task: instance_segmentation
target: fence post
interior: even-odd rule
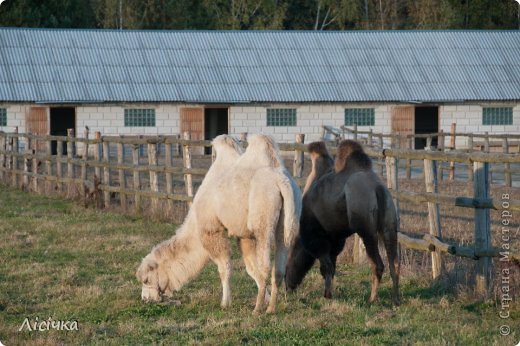
[[[456,148],[456,123],[452,123],[451,126],[451,131],[450,144],[451,150],[455,150]],[[450,180],[454,180],[455,176],[455,164],[454,162],[450,162],[450,166],[449,177]]]
[[[18,127],[15,127],[14,132],[15,135],[13,136],[12,145],[12,167],[11,165],[12,171],[12,184],[14,188],[18,187],[17,171],[18,169],[18,159],[17,155],[19,151]]]
[[[8,170],[10,170],[12,166],[12,136],[6,134],[6,139],[5,148],[6,150],[5,165]],[[10,172],[9,174],[6,170],[5,175],[5,176],[6,181],[9,177]]]
[[[490,151],[490,144],[489,135],[488,131],[485,131],[484,142],[484,152],[489,153]]]
[[[73,140],[74,136],[74,129],[67,129],[67,162],[68,160],[67,167],[67,176],[69,180],[68,187],[68,192],[67,194],[68,198],[71,198],[73,194],[73,187],[74,181],[73,183],[74,175],[74,166],[72,161],[73,159],[74,149],[74,144]]]
[[[426,192],[429,193],[438,193],[437,172],[437,161],[426,159],[424,161],[424,165]],[[429,234],[442,240],[442,234],[440,220],[440,215],[439,204],[428,202],[428,204]],[[443,263],[441,253],[437,250],[431,253],[432,263],[432,274],[434,279],[441,275],[443,271]]]
[[[165,173],[166,181],[166,190],[168,195],[172,195],[174,191],[173,190],[173,177],[172,173],[168,171],[169,169],[173,167],[172,158],[173,153],[172,152],[172,144],[170,143],[165,143],[165,157],[166,175]],[[174,202],[173,200],[168,198],[168,206],[170,211],[173,211],[174,207]],[[213,149],[212,151],[212,157],[213,155]]]
[[[474,231],[475,241],[475,251],[489,250],[491,244],[490,210],[486,208],[475,208],[475,227]],[[473,186],[475,199],[487,199],[489,196],[489,163],[481,162],[474,162],[474,181]],[[482,257],[478,259],[476,274],[476,292],[484,297],[488,296],[490,287],[492,271],[492,262],[490,257]]]
[[[89,130],[87,126],[84,131],[84,138],[85,142],[83,144],[83,150],[81,172],[81,176],[83,196],[84,202],[86,206],[87,194],[87,189],[85,188],[86,184],[87,176],[87,164],[88,160],[89,144],[88,142],[89,138]]]
[[[95,131],[94,134],[95,145],[94,150],[94,161],[96,161],[96,164],[94,168],[94,185],[98,184],[101,180],[101,168],[100,164],[102,164],[102,149],[101,134],[99,131]],[[95,186],[96,196],[96,207],[100,209],[102,208],[102,202],[100,197],[100,193],[98,190],[98,186]]]
[[[140,173],[137,169],[139,165],[139,144],[134,144],[132,147],[132,157],[134,169],[133,170],[133,187],[136,192],[138,192],[141,190]],[[138,214],[142,213],[141,212],[141,197],[140,195],[136,193],[134,197],[135,208],[135,212]]]
[[[385,162],[386,160],[387,182],[387,187],[392,190],[398,191],[398,168],[399,162],[396,157],[386,157]],[[396,208],[398,231],[400,227],[400,212],[399,201],[394,198],[394,203]]]
[[[48,158],[46,161],[46,168],[47,176],[50,177],[52,176],[52,141],[47,139],[46,144],[46,150]],[[45,193],[50,193],[52,189],[52,185],[51,180],[47,180],[45,186]]]
[[[367,260],[366,249],[362,240],[360,236],[356,233],[354,235],[354,239],[353,252],[352,254],[353,258],[353,262],[357,264],[363,264],[367,262]]]
[[[384,159],[385,158],[381,159],[379,167],[379,173],[382,178],[384,174]],[[384,142],[383,138],[383,134],[381,133],[379,133],[379,147],[382,151],[383,150]]]
[[[38,176],[37,178],[38,170],[38,160],[37,156],[38,148],[38,141],[35,137],[33,144],[35,149],[31,150],[33,156],[32,157],[32,170],[33,176],[32,180],[33,190],[34,192],[39,193],[38,184]]]
[[[118,175],[120,192],[119,195],[120,199],[120,203],[122,210],[126,211],[127,201],[126,194],[124,191],[126,188],[125,173],[124,169],[120,168],[118,170]],[[118,165],[123,165],[124,163],[124,157],[125,153],[124,150],[124,145],[122,142],[118,142],[117,145],[117,161]],[[122,138],[121,134],[119,138]]]
[[[440,128],[438,138],[438,150],[442,152],[446,151],[445,150],[445,142],[444,144],[445,139],[444,130]],[[444,166],[443,161],[439,161],[437,165],[437,176],[439,181],[443,181],[443,176]]]
[[[373,132],[372,128],[369,129],[368,138],[368,146],[372,148],[373,146]]]
[[[31,160],[30,150],[31,146],[31,141],[30,132],[27,137],[26,143],[27,147],[26,146],[25,151],[23,157],[23,180],[22,187],[27,191],[29,191],[29,168]]]
[[[510,163],[505,163],[504,166],[504,183],[506,187],[512,187],[512,182],[510,168]],[[504,137],[502,141],[503,153],[508,154],[509,152],[509,148],[508,141],[507,137]]]
[[[353,140],[357,141],[358,139],[358,128],[357,124],[354,124],[353,127]]]
[[[4,132],[0,132],[0,179],[0,183],[4,183],[3,181],[4,177],[5,161],[5,149],[6,151],[5,145],[6,141],[6,137]]]
[[[438,147],[439,151],[444,151],[445,149],[445,142],[444,144],[445,139],[444,130],[442,129],[439,130],[438,143]]]
[[[294,154],[293,173],[293,177],[297,177],[300,178],[303,176],[304,164],[304,152],[298,149],[296,149]],[[305,134],[298,133],[300,134],[296,134],[296,144],[303,144],[305,138]]]
[[[107,142],[103,137],[102,141],[103,155],[103,183],[105,186],[105,188],[103,192],[104,198],[104,207],[109,209],[110,205],[110,191],[107,190],[108,187],[110,187],[110,158],[109,160],[110,154],[109,150],[110,148],[108,140]]]
[[[472,181],[474,180],[473,171],[473,163],[471,162],[469,162],[467,167],[468,169],[468,181]],[[469,134],[468,137],[468,147],[470,152],[474,151],[473,150],[474,145],[473,138],[473,134]]]
[[[484,144],[484,151],[485,153],[489,153],[490,151],[490,144],[489,135],[488,131],[485,131]],[[493,182],[493,174],[490,170],[489,172],[489,178],[491,185]]]
[[[63,141],[61,140],[57,140],[57,147],[56,170],[56,174],[57,180],[56,178],[57,189],[59,193],[61,193],[63,189],[62,188],[62,177],[63,173],[62,166],[63,146]]]
[[[242,132],[241,135],[240,140],[240,144],[245,150],[247,141],[248,134],[247,132]]]
[[[158,178],[158,174],[156,170],[157,166],[157,143],[148,142],[148,159],[149,167],[154,169],[150,169],[149,172],[150,188],[152,192],[158,193],[159,191]],[[154,215],[158,212],[158,197],[151,197],[151,210]]]
[[[426,145],[426,147],[431,148],[432,144],[432,136],[427,136]]]
[[[412,171],[412,161],[411,159],[407,159],[406,162],[406,177],[407,179],[411,179],[412,174],[411,169]],[[414,148],[413,143],[414,145],[414,141],[413,137],[410,137],[408,143],[408,149],[412,150]]]
[[[186,169],[190,169],[192,168],[191,157],[191,152],[190,147],[187,143],[183,143],[183,160],[184,168]],[[184,177],[185,182],[186,192],[188,196],[193,197],[193,187],[192,174],[185,174]],[[183,134],[183,139],[188,141],[192,138],[190,132],[185,131]],[[191,200],[187,205],[191,206]]]
[[[96,140],[94,154],[94,160],[98,162],[96,163],[101,163],[102,161],[102,149],[101,134],[99,131],[95,131],[94,136],[95,142]],[[101,167],[97,164],[94,169],[94,173],[97,178],[100,179],[101,177]]]
[[[468,151],[471,152],[474,150],[474,143],[473,134],[469,133],[471,134],[468,134],[468,141],[467,148],[468,146]],[[472,165],[471,168],[473,168]]]

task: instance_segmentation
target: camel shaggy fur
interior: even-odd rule
[[[231,137],[223,135],[213,141],[216,157],[194,199],[193,204],[183,224],[174,237],[158,245],[143,260],[137,272],[137,277],[142,283],[142,300],[159,301],[162,295],[169,296],[201,271],[210,259],[217,264],[223,290],[221,306],[226,307],[231,303],[230,277],[231,273],[231,258],[230,237],[237,237],[248,273],[254,280],[259,288],[254,311],[259,312],[262,308],[266,295],[266,287],[271,267],[270,258],[271,244],[275,249],[275,258],[271,278],[272,286],[267,313],[274,313],[278,289],[284,277],[288,250],[299,228],[299,219],[301,211],[301,196],[298,186],[285,169],[279,155],[278,149],[272,138],[262,135],[251,135],[247,150],[241,156],[241,149]]]

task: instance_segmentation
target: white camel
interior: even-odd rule
[[[231,303],[230,277],[231,271],[230,237],[238,238],[248,274],[254,279],[258,287],[258,292],[254,312],[260,312],[266,295],[266,287],[271,268],[270,257],[271,244],[275,246],[275,257],[271,278],[272,290],[267,311],[272,314],[275,310],[278,289],[284,278],[287,255],[287,250],[299,228],[299,219],[301,211],[301,194],[299,188],[285,169],[279,155],[277,147],[272,138],[262,135],[251,135],[247,150],[241,155],[241,149],[231,137],[223,135],[218,137],[213,141],[216,157],[194,199],[193,204],[183,224],[174,237],[158,245],[143,260],[137,272],[137,277],[142,283],[142,299],[156,301],[160,300],[162,295],[170,296],[201,271],[210,258],[217,264],[223,290],[221,306],[226,307]]]

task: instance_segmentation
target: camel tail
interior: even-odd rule
[[[299,221],[302,207],[301,202],[301,193],[300,189],[294,181],[285,174],[278,180],[278,186],[283,199],[284,217],[284,244],[289,247],[292,243],[299,231]]]
[[[384,187],[380,185],[378,185],[375,190],[377,203],[377,231],[382,235],[385,229],[385,221],[387,205],[386,202],[386,195]]]

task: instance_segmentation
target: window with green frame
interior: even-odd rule
[[[155,127],[156,122],[155,115],[155,109],[124,109],[124,127]]]
[[[482,120],[483,125],[513,125],[513,111],[512,107],[483,107]]]
[[[296,114],[296,109],[267,109],[267,126],[296,126],[297,121]]]
[[[345,111],[345,125],[348,126],[358,125],[359,126],[375,126],[375,112],[374,108],[346,108]]]
[[[7,112],[5,108],[0,108],[0,126],[7,126]]]

